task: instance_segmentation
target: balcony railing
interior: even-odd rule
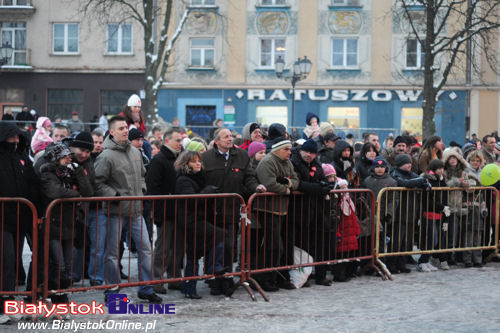
[[[31,69],[31,49],[14,49],[13,52],[12,56],[8,63],[1,67],[3,69]]]

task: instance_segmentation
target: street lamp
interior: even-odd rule
[[[295,126],[294,125],[294,116],[295,94],[295,87],[297,82],[305,79],[310,74],[312,63],[305,55],[303,59],[299,58],[294,62],[293,67],[293,71],[291,75],[287,76],[283,76],[285,65],[284,60],[279,56],[275,63],[275,70],[277,78],[282,78],[286,80],[290,80],[292,85],[292,104],[291,123],[291,127]]]
[[[12,57],[13,49],[10,45],[9,42],[5,42],[0,49],[0,67],[8,63],[9,62],[11,57]]]

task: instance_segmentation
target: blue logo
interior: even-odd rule
[[[126,294],[109,294],[107,300],[106,305],[108,308],[108,313],[111,314],[175,314],[175,304],[147,304],[139,303],[135,304],[130,301]]]

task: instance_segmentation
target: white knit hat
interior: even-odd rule
[[[136,106],[141,107],[141,100],[139,96],[135,94],[134,94],[130,96],[128,100],[127,105],[130,107]]]

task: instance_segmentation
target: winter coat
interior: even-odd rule
[[[174,164],[178,154],[176,154],[170,149],[164,145],[160,148],[160,151],[151,161],[149,165],[149,169],[146,175],[147,195],[170,195],[176,193],[175,187],[177,174],[174,168]],[[175,200],[155,200],[154,205],[155,217],[154,221],[158,226],[162,226],[165,219],[172,222],[175,218],[174,214],[175,206]]]
[[[287,185],[284,185],[277,182],[277,177],[284,177],[290,179],[292,183],[292,187],[289,192],[292,192],[298,188],[299,184],[299,180],[292,163],[290,160],[283,160],[278,157],[274,153],[270,153],[263,158],[257,167],[256,172],[259,182],[265,186],[268,192],[282,194],[281,198],[275,200],[279,201],[273,205],[273,200],[265,200],[266,204],[264,206],[264,200],[258,200],[257,199],[255,209],[257,210],[279,215],[286,215],[288,211],[289,196],[285,195],[287,191]]]
[[[80,119],[76,120],[71,119],[67,121],[66,125],[69,129],[71,133],[79,132],[84,131],[84,124]]]
[[[43,123],[50,118],[44,117],[40,117],[37,121],[36,126],[36,130],[32,138],[31,145],[32,150],[34,155],[43,150],[51,143],[54,142],[50,136],[50,132],[43,127]]]
[[[355,164],[354,169],[356,173],[359,177],[359,181],[360,183],[366,178],[371,175],[370,174],[370,170],[372,165],[372,161],[362,154],[360,158],[356,160]]]
[[[431,220],[439,220],[444,218],[443,210],[446,205],[447,207],[448,195],[448,191],[438,189],[438,190],[427,191],[422,194],[422,210],[424,219]],[[421,175],[421,176],[427,179],[431,185],[433,189],[447,186],[444,178],[440,179],[436,174],[432,173],[425,173]]]
[[[495,153],[490,153],[484,145],[481,150],[481,152],[485,160],[485,165],[493,163],[496,161],[496,157]]]
[[[89,197],[93,195],[93,189],[83,167],[79,166],[73,171],[66,167],[57,166],[57,161],[44,164],[41,168],[41,176],[40,180],[42,203],[46,208],[53,200],[64,198]],[[74,233],[74,225],[78,217],[78,210],[79,204],[75,205],[72,203],[62,203],[62,210],[60,205],[56,205],[51,211],[50,220],[50,239],[56,239],[69,240],[78,235]]]
[[[354,151],[351,145],[347,142],[343,140],[340,140],[336,142],[333,155],[333,160],[332,164],[335,168],[337,177],[343,178],[348,181],[348,188],[354,188],[358,187],[359,183],[359,179],[356,174],[354,170],[354,161],[353,157]],[[342,151],[347,148],[349,148],[351,152],[350,156],[347,160],[342,158]]]
[[[419,213],[420,201],[420,193],[413,190],[408,191],[402,191],[399,195],[399,204],[395,213],[394,219],[401,217],[403,223],[404,222],[413,223]],[[414,189],[416,188],[423,189],[426,187],[427,180],[410,171],[406,171],[398,168],[396,168],[391,171],[391,177],[397,181],[398,187],[402,187]],[[413,229],[409,227],[410,230]]]
[[[355,206],[348,193],[342,195],[341,204],[340,202],[342,214],[340,223],[337,230],[337,252],[343,252],[354,251],[358,249],[358,238],[361,232],[357,216],[356,215]]]
[[[15,124],[11,123],[0,122],[0,197],[4,197],[9,198],[18,197],[27,199],[37,206],[39,205],[39,180],[35,175],[31,161],[21,148],[26,144],[26,140],[22,132]],[[18,214],[17,202],[3,204],[3,219],[0,219],[0,225],[3,231],[15,234],[19,228],[20,231],[28,231],[33,229],[33,216],[31,210],[23,204],[19,205],[19,221]],[[14,144],[5,141],[16,134],[19,135],[20,142],[15,150]]]
[[[326,146],[323,146],[319,149],[318,154],[318,158],[321,164],[322,163],[326,163],[331,164],[333,165],[334,149],[332,149]]]
[[[114,140],[111,136],[108,136],[103,143],[103,151],[97,158],[95,162],[96,184],[96,195],[101,196],[113,197],[120,196],[142,196],[146,189],[144,177],[145,173],[145,169],[142,160],[142,156],[139,150],[131,145],[129,140],[124,144],[120,144]],[[122,216],[138,216],[142,213],[141,209],[142,205],[141,201],[122,201],[120,206],[117,202],[111,202],[109,210],[112,215],[118,215],[120,212]],[[103,209],[107,209],[107,204]]]
[[[284,125],[277,123],[273,123],[275,124],[271,124],[268,130],[268,132],[267,139],[263,142],[266,146],[266,154],[269,154],[271,151],[271,149],[275,139],[282,136],[286,136],[286,128]]]
[[[214,247],[214,236],[216,244],[223,241],[224,229],[214,226],[213,201],[204,199],[178,199],[177,220],[180,226],[184,228],[187,245],[186,250],[188,257],[194,257],[198,258],[208,253],[210,249]],[[206,186],[205,181],[205,173],[202,171],[196,174],[179,173],[176,182],[176,194],[181,194],[185,195],[192,194],[209,194],[216,193],[214,186]]]

